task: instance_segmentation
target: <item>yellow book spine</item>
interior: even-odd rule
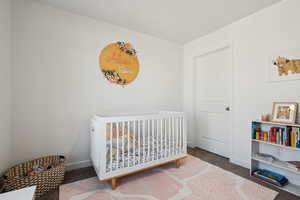
[[[267,133],[264,133],[264,141],[267,142],[268,140],[268,138],[267,135],[268,137]]]
[[[296,147],[295,142],[295,132],[293,130],[292,135],[292,147]]]
[[[291,135],[291,147],[295,146],[294,145],[294,132],[292,130]]]

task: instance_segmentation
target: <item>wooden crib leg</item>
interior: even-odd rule
[[[176,168],[179,168],[180,166],[180,159],[178,159],[174,162],[176,163]]]
[[[112,190],[113,189],[114,191],[117,187],[117,178],[115,178],[111,179]]]

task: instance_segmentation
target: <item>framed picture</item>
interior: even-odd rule
[[[294,102],[274,102],[273,105],[272,120],[273,122],[277,122],[286,123],[295,124],[296,120],[298,104]]]
[[[270,55],[269,54],[268,65],[268,81],[271,82],[284,81],[299,80],[300,78],[300,50],[298,47],[297,49],[283,50],[279,51],[275,53],[275,52]]]

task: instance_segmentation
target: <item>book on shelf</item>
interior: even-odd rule
[[[272,171],[264,169],[258,169],[253,172],[252,175],[259,179],[270,183],[281,187],[286,185],[288,183],[288,179],[286,177]]]
[[[281,185],[277,183],[272,181],[273,180],[268,180],[267,178],[263,178],[255,174],[253,174],[251,175],[258,179],[262,181],[267,182],[273,185],[277,186],[282,187]]]
[[[296,166],[289,163],[287,161],[275,160],[276,161],[272,161],[272,163],[278,166],[280,166],[284,168],[286,168],[292,170],[296,172],[299,172],[299,168],[296,167]]]
[[[287,146],[289,147],[300,148],[300,127],[294,127],[288,126],[284,128],[280,127],[270,127],[268,131],[263,131],[261,127],[261,126],[256,124],[252,126],[253,132],[253,139],[254,139],[275,144]]]
[[[276,160],[277,159],[273,156],[268,154],[261,153],[257,153],[252,156],[256,159],[263,160],[267,162],[272,162]]]
[[[287,165],[287,167],[288,167],[297,171],[300,171],[300,161],[286,161]]]

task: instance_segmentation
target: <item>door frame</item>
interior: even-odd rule
[[[196,66],[196,59],[212,53],[220,51],[226,49],[228,49],[230,53],[230,77],[231,75],[230,82],[230,88],[231,92],[230,97],[230,110],[229,115],[230,119],[229,132],[229,140],[228,138],[229,146],[229,151],[228,158],[232,161],[233,149],[232,145],[233,141],[233,114],[234,110],[233,99],[233,91],[234,93],[233,86],[233,52],[232,43],[227,43],[226,41],[226,43],[216,46],[205,49],[201,51],[199,51],[192,56],[192,74],[193,72],[192,81],[192,118],[194,133],[194,140],[196,136],[195,134],[196,130]]]

